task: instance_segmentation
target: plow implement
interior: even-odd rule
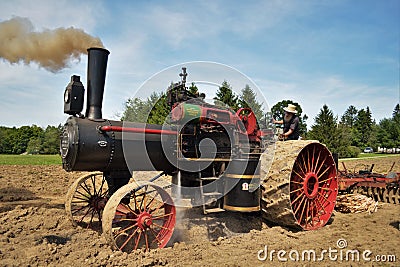
[[[376,201],[378,201],[395,204],[400,204],[400,173],[391,172],[394,166],[394,163],[386,175],[384,174],[374,173],[373,170],[374,164],[368,169],[360,170],[357,172],[354,171],[352,172],[348,170],[343,161],[342,163],[344,171],[338,171],[339,189],[341,192],[352,193],[359,193],[371,197]]]

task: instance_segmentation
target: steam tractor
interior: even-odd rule
[[[334,209],[337,193],[336,167],[332,155],[325,146],[315,141],[298,141],[270,142],[265,131],[260,130],[256,117],[250,108],[241,109],[235,112],[224,106],[207,103],[202,96],[188,90],[186,86],[186,69],[182,67],[181,80],[167,88],[167,102],[171,111],[164,125],[110,120],[102,118],[102,104],[109,50],[101,48],[88,48],[88,56],[86,112],[82,114],[85,90],[79,76],[73,75],[64,93],[64,112],[70,115],[63,128],[60,145],[63,167],[67,171],[86,171],[91,172],[74,181],[67,194],[65,207],[72,224],[87,227],[101,227],[104,235],[113,248],[128,252],[138,249],[148,249],[166,246],[174,230],[176,215],[176,204],[180,204],[180,199],[190,199],[193,206],[202,206],[204,214],[223,211],[258,213],[267,220],[286,226],[309,230],[318,229],[327,223]],[[159,171],[158,175],[146,181],[130,180],[133,174],[140,171]]]

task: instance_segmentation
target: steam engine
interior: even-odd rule
[[[101,48],[89,48],[88,53],[86,112],[82,115],[85,89],[78,76],[72,76],[64,94],[64,112],[69,115],[62,132],[60,145],[63,167],[66,171],[97,171],[78,178],[68,190],[65,205],[68,217],[75,226],[94,227],[100,222],[104,236],[112,248],[128,252],[141,248],[148,249],[161,248],[167,245],[172,236],[176,220],[176,204],[182,205],[181,199],[190,199],[192,206],[202,206],[204,214],[226,210],[241,212],[260,212],[265,219],[298,229],[312,230],[320,228],[328,222],[335,207],[338,186],[335,162],[329,150],[322,144],[314,140],[302,140],[279,142],[270,151],[263,141],[271,137],[260,131],[254,114],[248,107],[235,111],[217,103],[207,103],[202,95],[186,87],[186,68],[182,68],[181,80],[167,88],[166,97],[170,112],[163,125],[110,120],[102,118],[102,103],[109,51]],[[128,183],[134,171],[161,171],[147,182],[139,181]],[[268,175],[260,170],[260,156],[264,165],[271,157],[273,151],[276,159],[272,161]],[[165,174],[172,176],[172,182],[162,186],[153,182]]]
[[[226,107],[205,103],[203,95],[190,92],[186,86],[186,68],[182,68],[181,81],[170,86],[167,90],[167,101],[171,111],[166,123],[162,125],[117,121],[102,118],[102,104],[109,51],[101,48],[89,48],[88,53],[87,86],[87,105],[85,115],[82,114],[85,90],[79,76],[72,76],[64,95],[64,113],[71,115],[66,122],[61,137],[60,148],[64,170],[69,171],[102,171],[109,187],[110,195],[127,183],[132,176],[132,171],[160,171],[173,176],[172,182],[182,188],[182,194],[198,200],[200,191],[190,189],[203,185],[206,191],[226,194],[223,205],[224,209],[240,211],[259,211],[259,181],[258,168],[259,156],[262,149],[261,135],[254,113],[249,109],[241,109],[236,113]],[[212,183],[211,177],[215,178],[222,175],[227,179],[220,183]]]

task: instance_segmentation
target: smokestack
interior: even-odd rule
[[[93,120],[102,120],[102,104],[104,89],[108,56],[110,52],[108,50],[101,48],[88,48],[88,59],[87,82],[87,101],[86,118]]]

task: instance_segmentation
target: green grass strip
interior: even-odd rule
[[[61,156],[59,155],[10,155],[0,154],[0,165],[57,165],[62,163],[61,160]]]

